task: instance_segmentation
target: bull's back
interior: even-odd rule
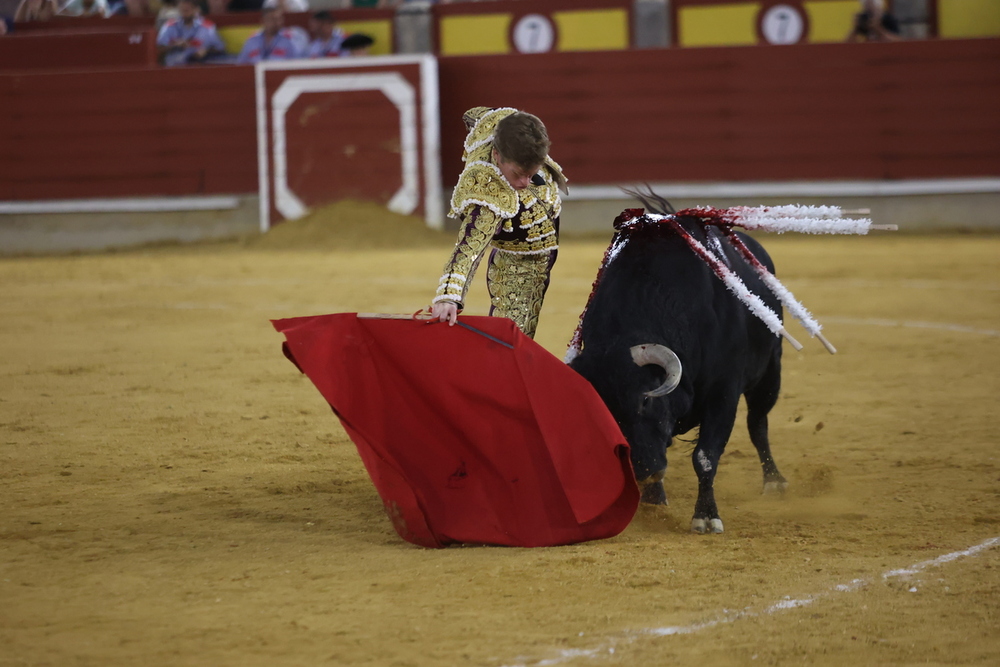
[[[621,323],[630,329],[645,328],[644,322],[651,320],[662,321],[680,316],[693,303],[703,302],[711,296],[713,277],[706,265],[696,257],[682,240],[672,235],[649,235],[631,239],[606,268],[588,312],[588,319],[599,318]]]
[[[686,372],[694,372],[706,385],[733,373],[750,378],[758,376],[781,343],[726,286],[707,263],[695,254],[685,241],[672,232],[656,230],[661,233],[638,235],[630,240],[607,267],[583,322],[584,350],[623,348],[638,344],[653,343],[666,345],[681,357]],[[768,306],[780,312],[780,304],[735,249],[723,242],[721,246],[730,267],[754,293],[760,296]],[[742,240],[760,261],[773,270],[773,263],[763,247],[752,238],[741,235]],[[704,233],[694,229],[695,235],[706,247],[720,247],[707,240]]]

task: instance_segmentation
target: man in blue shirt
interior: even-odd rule
[[[336,57],[342,55],[342,45],[345,36],[342,30],[336,26],[335,20],[329,11],[324,10],[316,13],[311,20],[311,25],[314,38],[310,44],[308,54],[310,58],[327,57]]]
[[[263,60],[275,60],[305,57],[292,30],[283,29],[283,15],[282,10],[276,7],[262,9],[262,29],[248,38],[236,62],[241,63],[253,63]]]
[[[224,46],[216,31],[213,23],[200,17],[196,0],[180,0],[178,4],[179,18],[167,21],[161,28],[157,38],[157,45],[165,65],[172,66],[205,61],[207,56],[224,52]]]

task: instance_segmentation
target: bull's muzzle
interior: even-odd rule
[[[654,364],[663,368],[666,374],[664,382],[657,388],[643,394],[648,397],[659,397],[668,394],[676,389],[679,384],[682,373],[681,361],[675,353],[667,347],[659,344],[643,344],[631,347],[630,350],[633,361],[640,366]]]

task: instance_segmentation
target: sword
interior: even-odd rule
[[[430,324],[437,322],[431,320],[425,315],[423,315],[424,311],[419,311],[411,315],[387,313],[357,313],[357,318],[362,319],[385,319],[406,320],[423,321]],[[497,338],[473,326],[460,321],[456,319],[456,324],[464,328],[512,350],[515,349],[513,345]]]
[[[509,349],[513,350],[514,346],[491,335],[486,333],[479,329],[460,321],[456,320],[456,324],[482,336],[492,341],[500,344]]]

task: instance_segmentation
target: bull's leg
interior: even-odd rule
[[[697,444],[692,456],[692,461],[699,483],[698,496],[690,530],[697,533],[723,533],[723,524],[719,515],[714,495],[714,481],[719,461],[733,429],[738,398],[738,394],[734,399],[707,411],[702,420]]]
[[[779,471],[773,459],[770,447],[768,432],[768,414],[777,401],[780,387],[780,359],[775,359],[771,364],[763,379],[750,391],[745,394],[748,411],[747,418],[747,425],[751,441],[756,448],[763,472],[763,494],[783,494],[789,484]]]

